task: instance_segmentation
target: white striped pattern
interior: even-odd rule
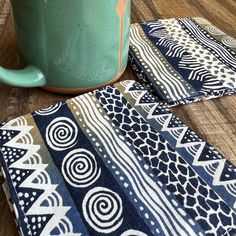
[[[179,68],[186,69],[186,70],[190,70],[191,72],[188,78],[190,80],[196,80],[205,81],[205,79],[215,78],[208,72],[210,71],[205,70],[198,61],[194,58],[193,58],[189,55],[184,55],[179,63]],[[218,82],[219,84],[219,81]]]
[[[175,77],[168,71],[166,67],[161,60],[157,57],[153,51],[153,49],[146,43],[145,43],[140,34],[137,25],[133,25],[132,27],[131,25],[131,44],[137,49],[145,63],[152,71],[157,81],[159,81],[162,83],[166,90],[173,100],[177,100],[189,96],[189,94],[185,87],[182,84],[179,78],[177,78],[177,73]]]
[[[220,81],[224,80],[223,81],[223,85],[226,87],[232,87],[232,82],[231,78],[232,79],[236,78],[236,73],[227,67],[221,62],[211,53],[207,50],[205,49],[189,36],[182,28],[176,19],[173,19],[169,20],[160,20],[161,22],[173,39],[177,41],[179,45],[184,47],[189,54],[194,58],[192,59],[196,59],[198,63],[200,63],[203,69],[207,70]],[[227,77],[223,79],[222,75]]]
[[[121,140],[107,120],[100,114],[99,109],[95,106],[91,97],[87,94],[73,99],[73,101],[78,107],[86,125],[94,133],[95,133],[100,141],[104,146],[111,159],[122,171],[125,175],[133,190],[141,202],[148,208],[160,225],[163,232],[168,236],[170,231],[172,235],[197,235],[190,226],[175,209],[170,203],[160,188],[145,172],[140,165],[136,157],[126,144]]]
[[[201,64],[197,62],[197,60],[188,55],[184,55],[181,60],[179,64],[179,68],[182,68],[187,70],[191,70],[191,72],[188,79],[191,80],[196,80],[203,81],[203,85],[201,91],[205,91],[208,93],[214,91],[214,92],[221,91],[224,89],[225,89],[222,83],[215,77],[210,74],[209,71],[208,71],[203,68],[202,68]]]
[[[151,34],[150,35],[154,37],[159,38],[159,40],[157,44],[158,45],[168,48],[168,50],[166,54],[168,56],[176,58],[181,58],[185,52],[185,50],[174,41],[166,31],[165,29],[161,29],[161,30],[156,31]]]
[[[233,56],[232,56],[230,52],[221,45],[220,44],[215,42],[207,37],[206,37],[204,33],[200,31],[198,27],[191,21],[186,19],[181,19],[180,22],[181,22],[186,26],[190,33],[191,33],[202,43],[208,48],[211,50],[212,50],[218,54],[226,63],[226,64],[231,66],[235,68],[236,70],[236,58]]]
[[[205,19],[200,17],[195,17],[197,18],[193,18],[196,22],[208,32],[215,38],[218,40],[220,39],[215,37],[216,36],[220,36],[223,38],[220,41],[226,46],[230,48],[235,54],[236,46],[236,39],[233,38],[222,31],[215,26],[211,24],[208,20]]]
[[[160,23],[157,21],[152,23],[153,22],[143,23],[151,27],[153,28],[149,31],[149,33],[150,35],[159,39],[158,43],[156,44],[167,48],[168,48],[168,52],[166,54],[167,56],[181,58],[184,52],[185,52],[184,48],[178,45],[168,33],[161,23]]]

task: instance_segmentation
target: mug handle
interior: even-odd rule
[[[46,80],[44,75],[41,71],[41,70],[34,66],[30,65],[20,70],[14,70],[6,69],[0,66],[0,82],[1,82],[8,85],[19,87],[40,87],[45,85],[46,84]]]

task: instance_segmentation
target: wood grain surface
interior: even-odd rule
[[[171,110],[184,121],[189,126],[215,147],[236,165],[236,95],[188,105],[182,105]],[[201,16],[206,18],[230,35],[236,38],[236,0],[132,0],[132,22],[140,22],[144,20],[150,20],[164,18]],[[41,108],[71,98],[68,96],[51,94],[40,89],[27,89],[11,87],[0,85],[0,123]],[[13,69],[21,67],[19,56],[16,44],[8,0],[0,0],[0,65]],[[15,236],[17,233],[13,215],[10,211],[4,196],[2,188],[0,188],[0,236]],[[123,77],[125,79],[135,79],[136,77],[129,66]]]

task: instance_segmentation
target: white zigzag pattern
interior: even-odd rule
[[[44,190],[44,193],[35,201],[31,207],[25,214],[26,216],[35,215],[52,215],[51,219],[48,222],[41,233],[43,235],[48,235],[53,229],[57,228],[61,235],[71,235],[75,236],[77,235],[82,235],[73,233],[73,228],[72,224],[69,219],[65,215],[70,208],[63,206],[63,200],[56,190],[57,186],[58,185],[52,184],[49,176],[45,169],[48,165],[42,163],[42,158],[38,153],[40,146],[33,143],[33,139],[30,132],[34,127],[32,126],[28,126],[25,117],[21,117],[11,121],[1,127],[1,129],[15,131],[20,131],[20,133],[5,144],[4,146],[10,147],[14,148],[27,150],[24,156],[9,166],[10,168],[14,168],[27,170],[34,170],[33,174],[21,183],[20,187],[37,189]],[[42,182],[34,182],[38,177],[44,178]],[[48,202],[48,206],[41,206],[41,204],[46,201]],[[63,225],[62,230],[59,224]]]
[[[188,130],[188,127],[184,125],[180,127],[169,128],[168,126],[174,115],[170,113],[161,115],[153,115],[154,111],[156,110],[159,105],[155,103],[149,103],[147,108],[146,104],[140,104],[139,102],[147,91],[142,91],[138,90],[130,91],[128,90],[136,83],[128,81],[123,85],[126,86],[125,93],[129,93],[132,97],[136,99],[135,106],[141,106],[147,113],[147,120],[155,119],[158,123],[162,125],[161,131],[168,132],[172,133],[176,140],[176,148],[186,148],[191,155],[194,157],[192,165],[197,166],[203,166],[208,173],[214,178],[212,184],[216,186],[221,186],[223,185],[230,188],[236,183],[236,180],[220,181],[220,177],[224,168],[225,159],[212,160],[206,161],[199,161],[199,158],[206,144],[206,142],[201,141],[197,142],[181,143],[182,140]],[[209,171],[208,166],[218,163],[215,173]],[[232,189],[230,192],[233,193]],[[236,192],[233,194],[236,195]],[[231,187],[229,185],[230,183]]]
[[[152,28],[149,32],[150,35],[154,37],[159,39],[158,43],[157,44],[164,47],[168,48],[167,56],[180,58],[184,55],[183,54],[185,51],[183,47],[178,45],[168,33],[161,23],[157,21],[156,23],[150,22],[144,23]]]
[[[166,31],[167,30],[162,29],[157,31],[156,31],[151,34],[150,35],[159,39],[158,43],[156,44],[167,48],[168,48],[168,50],[166,54],[167,56],[181,58],[185,52],[185,50],[174,41]]]
[[[216,84],[211,84],[211,89],[217,89],[219,85],[219,81],[210,73],[202,67],[202,64],[201,64],[194,58],[188,55],[184,55],[181,59],[179,63],[179,68],[185,69],[187,70],[191,70],[191,72],[188,78],[188,80],[195,80],[204,81],[204,83],[206,79],[215,79]],[[222,85],[220,83],[220,85],[222,89]]]
[[[165,55],[178,58],[182,58],[181,59],[179,63],[179,68],[190,70],[191,70],[191,72],[188,78],[190,80],[198,80],[202,81],[209,78],[210,79],[214,78],[209,72],[202,67],[201,63],[199,63],[196,59],[191,56],[187,55],[183,55],[186,51],[183,46],[179,45],[167,31],[167,30],[162,27],[164,26],[160,24],[162,23],[158,23],[156,27],[156,25],[152,23],[148,23],[147,25],[154,28],[149,32],[151,36],[152,36],[159,39],[158,45],[168,48],[168,52]],[[214,89],[218,88],[219,84],[218,80],[216,80],[217,84],[211,84],[211,90],[215,85]],[[222,86],[220,83],[220,87],[222,88]]]
[[[193,165],[198,166],[202,166],[202,164],[205,164],[206,166],[205,162],[199,162],[198,160],[204,148],[206,143],[204,142],[196,142],[182,143],[183,138],[188,130],[188,127],[184,126],[178,127],[168,127],[168,126],[174,115],[170,113],[171,114],[157,115],[153,115],[153,111],[157,108],[153,106],[153,110],[148,114],[147,119],[155,119],[160,124],[163,126],[161,131],[164,132],[170,132],[176,139],[176,147],[179,148],[186,148],[191,155],[194,156]],[[199,146],[197,149],[196,146]]]

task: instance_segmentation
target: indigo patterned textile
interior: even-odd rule
[[[182,18],[178,19],[168,19],[149,22],[145,22],[140,24],[133,24],[131,27],[131,42],[129,59],[133,68],[137,74],[158,97],[169,106],[181,104],[233,94],[236,90],[236,40],[228,36],[205,19],[201,18]]]
[[[23,235],[64,235],[68,236],[79,235],[107,235],[134,236],[171,235],[175,236],[232,235],[236,232],[236,168],[170,112],[162,108],[156,98],[149,94],[141,85],[134,81],[124,81],[118,84],[95,91],[15,119],[2,125],[0,132],[1,163],[3,171],[11,196],[11,202],[15,211],[20,230]]]

